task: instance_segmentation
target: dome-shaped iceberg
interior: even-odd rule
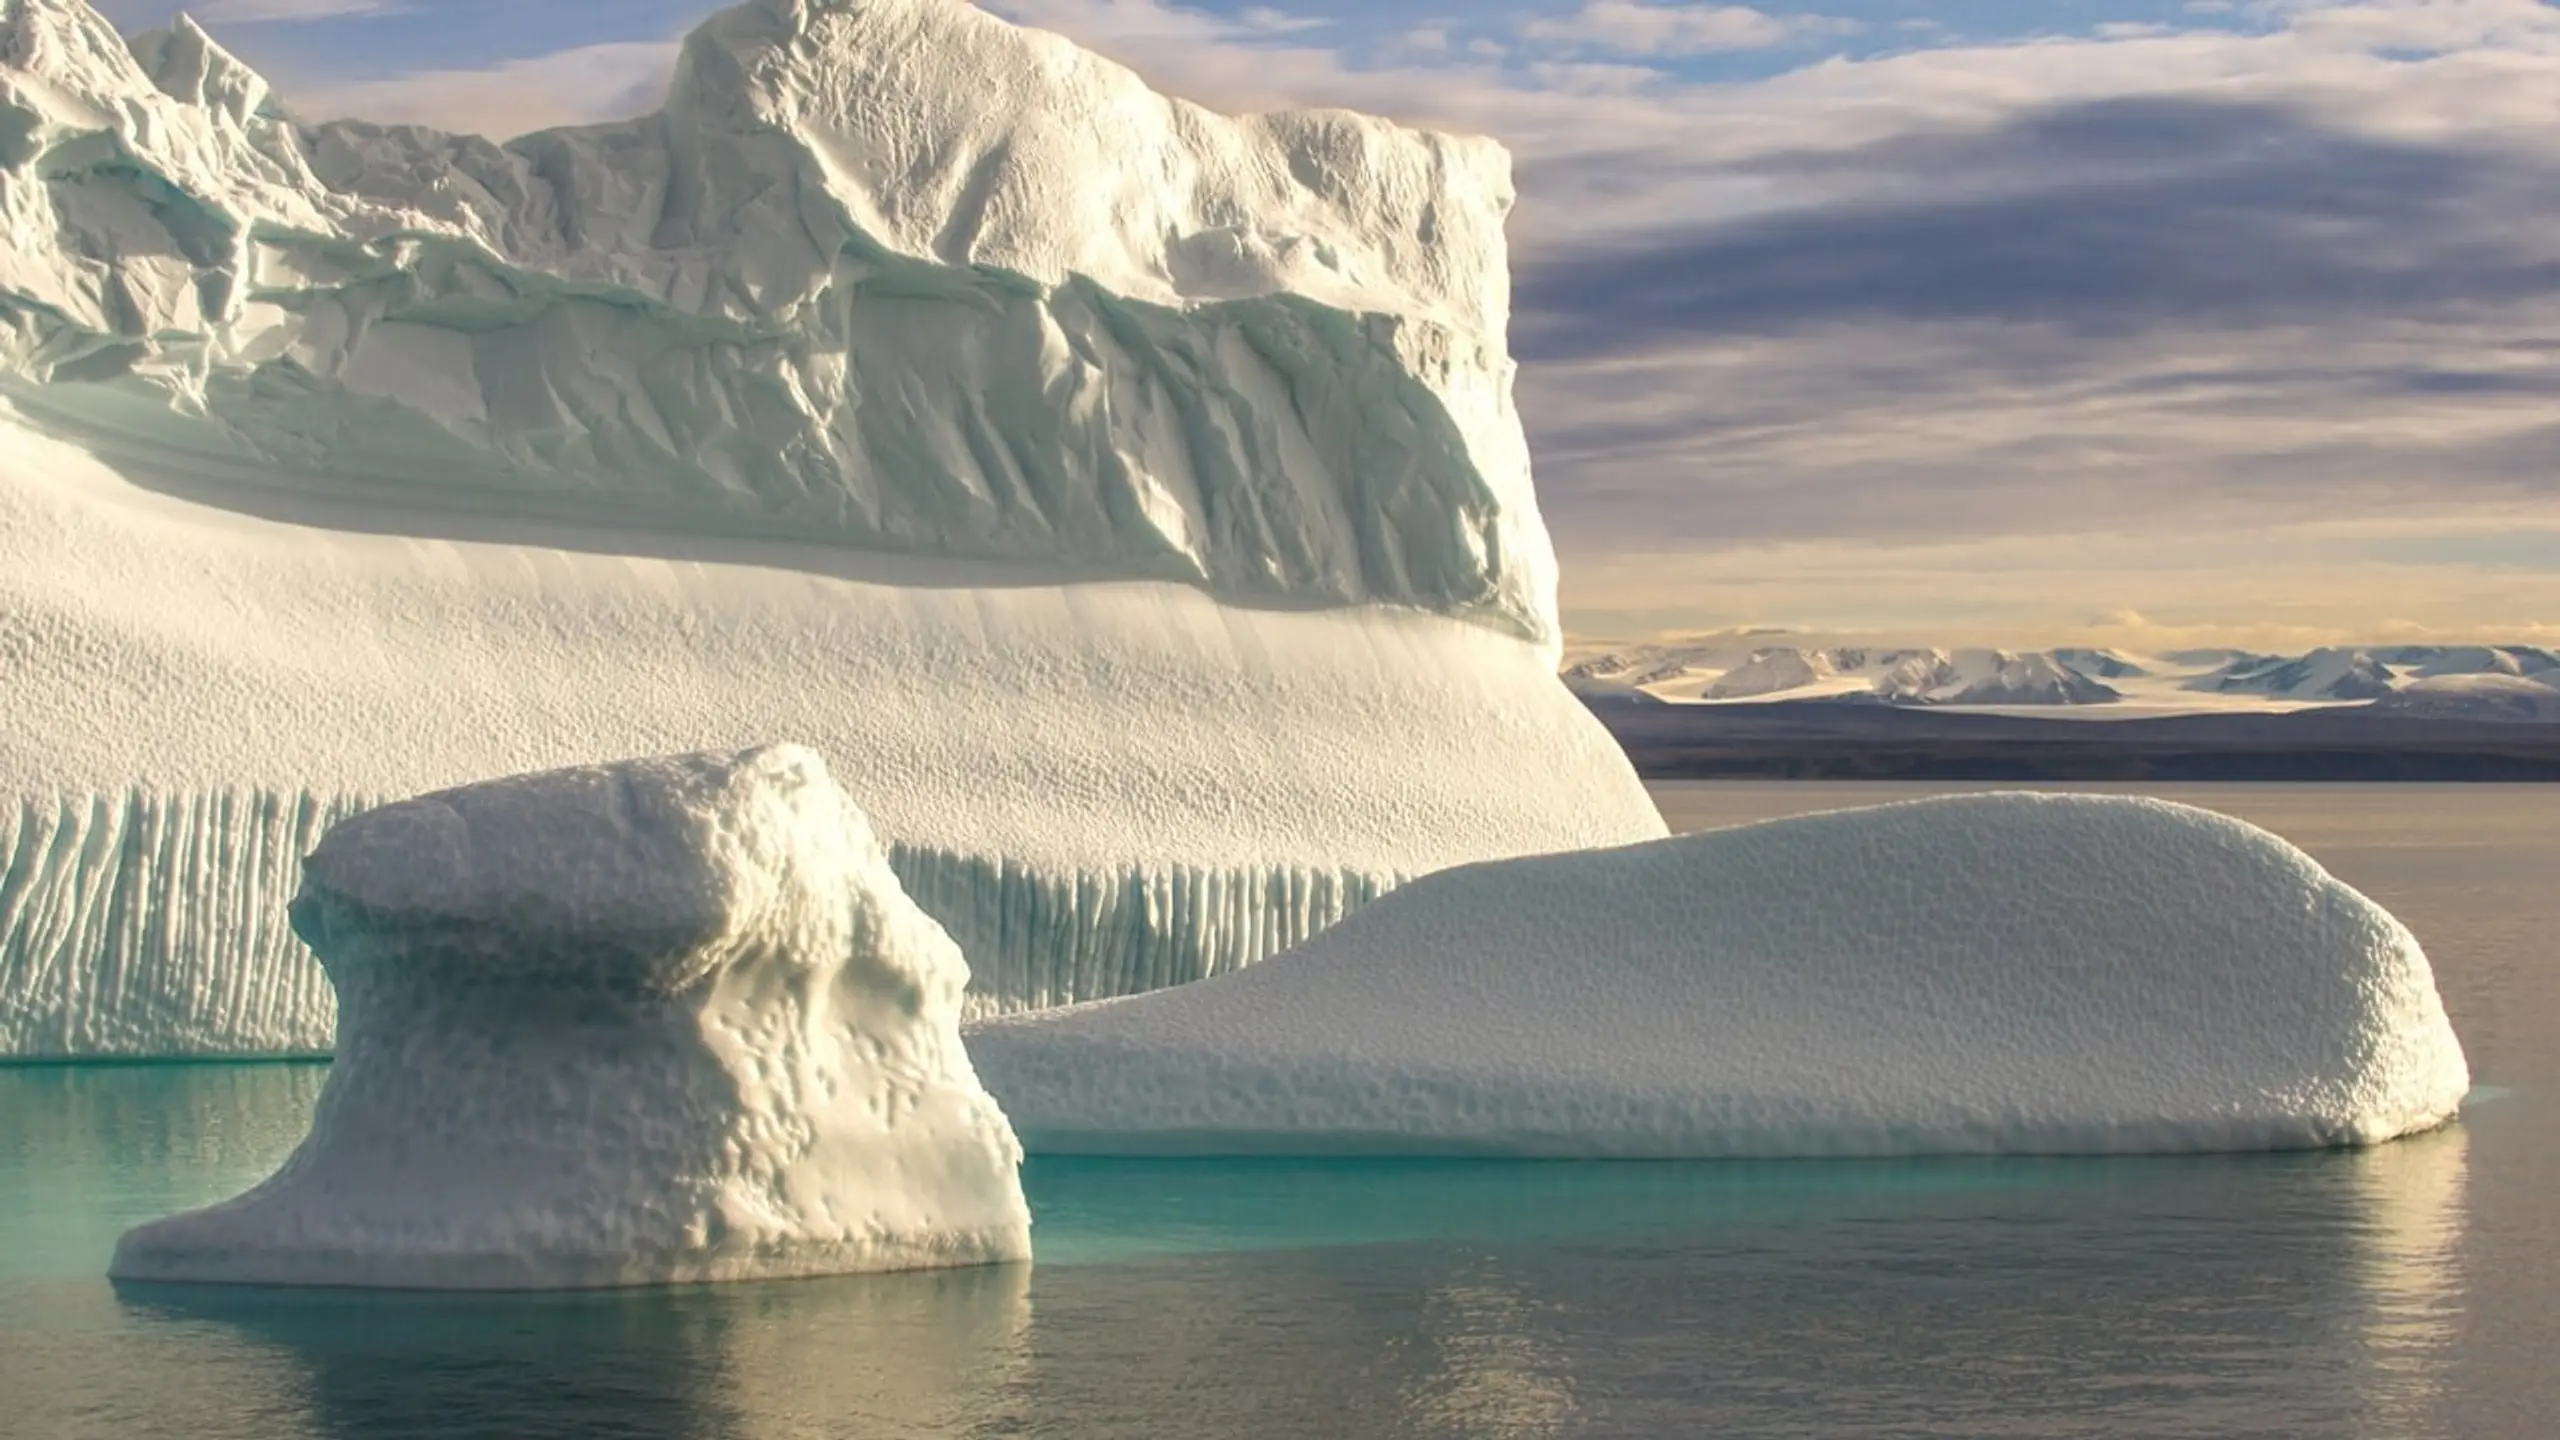
[[[2133,1152],[2308,1147],[2374,1143],[2447,1122],[2468,1089],[2467,1068],[2417,941],[2392,917],[2277,837],[2212,812],[2138,799],[1993,794],[1821,815],[1610,850],[1489,863],[1426,877],[1258,969],[1174,991],[983,1023],[968,1032],[973,1059],[1033,1151],[1762,1157],[1989,1152]]]

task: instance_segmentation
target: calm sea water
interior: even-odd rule
[[[240,1189],[292,1146],[326,1072],[309,1066],[0,1070],[0,1436],[45,1440],[156,1436],[845,1437],[921,1435],[1225,1437],[1883,1435],[2550,1437],[2560,1424],[2560,788],[2151,786],[2276,828],[2402,915],[2425,941],[2485,1092],[2459,1128],[2366,1153],[2152,1160],[1671,1165],[1033,1162],[1039,1265],[977,1272],[596,1295],[472,1298],[109,1287],[98,1275],[123,1225]],[[1660,786],[1665,812],[1683,829],[1930,793],[1930,787],[1715,783]]]

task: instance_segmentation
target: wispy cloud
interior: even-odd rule
[[[1854,23],[1818,16],[1778,16],[1744,4],[1667,3],[1663,0],[1587,0],[1580,9],[1562,18],[1534,18],[1522,25],[1521,34],[1532,41],[1562,41],[1642,55],[1669,56],[1761,49],[1785,44],[1804,36],[1854,32]]]
[[[2544,0],[2343,0],[2279,0],[2265,8],[2285,17],[2290,32],[2311,44],[2366,50],[2389,49],[2427,53],[2445,53],[2480,47],[2520,48],[2548,55],[2560,50],[2560,11]]]
[[[310,21],[400,13],[410,8],[399,0],[209,0],[192,8],[196,18],[208,24],[245,24]]]
[[[680,47],[672,42],[630,42],[583,46],[485,68],[422,71],[376,80],[306,90],[291,97],[295,112],[312,119],[358,118],[387,123],[412,123],[503,138],[538,129],[641,115],[661,104]]]
[[[2117,645],[2135,650],[2224,645],[2284,651],[2338,643],[2455,641],[2560,644],[2560,577],[2500,563],[2451,563],[2379,553],[2415,534],[2453,546],[2491,530],[2420,525],[2381,531],[2339,526],[2268,536],[2200,531],[2190,546],[2173,549],[2093,535],[2063,546],[2035,538],[1990,536],[1963,543],[1752,544],[1728,550],[1706,565],[1684,549],[1629,552],[1616,564],[1566,567],[1564,604],[1579,637],[1633,640],[1671,632],[1766,627],[1820,642],[1987,644],[2034,648],[2069,643]]]
[[[1523,271],[1521,349],[1532,360],[1630,352],[1693,336],[1792,332],[1835,323],[1984,322],[2051,327],[2100,340],[2146,332],[2466,320],[2560,293],[2560,246],[2513,227],[2526,216],[2560,215],[2560,169],[2529,150],[2468,141],[2429,143],[2343,131],[2283,105],[2138,97],[2033,109],[1990,129],[1905,135],[1838,150],[1757,160],[1747,170],[1811,180],[1827,175],[1900,177],[1858,186],[1861,196],[1541,257]]]

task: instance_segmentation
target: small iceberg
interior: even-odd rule
[[[361,814],[330,830],[309,862],[291,920],[322,961],[339,999],[338,1055],[306,1140],[274,1176],[234,1200],[135,1228],[119,1243],[110,1273],[119,1280],[464,1289],[576,1288],[954,1266],[1029,1258],[1029,1224],[1014,1133],[974,1076],[958,1033],[967,969],[956,944],[902,892],[869,825],[811,750],[784,746],[551,772],[452,790]]]
[[[968,1033],[973,1060],[1034,1152],[1712,1157],[2226,1151],[2372,1144],[2441,1125],[2457,1114],[2468,1071],[2419,944],[2397,920],[2276,836],[2208,811],[2142,799],[2005,794],[1935,800],[1789,820],[1620,848],[1473,865],[1419,880],[1263,966],[1175,990],[981,1023]]]

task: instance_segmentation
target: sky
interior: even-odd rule
[[[2298,646],[2344,640],[2560,640],[2560,7],[2534,0],[1826,0],[1807,6],[1628,0],[1273,0],[980,0],[1127,62],[1161,88],[1231,111],[1332,104],[1499,137],[1516,156],[1513,343],[1543,509],[1564,561],[1566,625],[1579,636],[1625,638],[1750,627],[1943,643]],[[192,13],[314,119],[350,113],[496,134],[642,112],[655,104],[681,35],[711,7],[673,0],[205,0]],[[165,21],[166,0],[106,0],[128,29]]]

